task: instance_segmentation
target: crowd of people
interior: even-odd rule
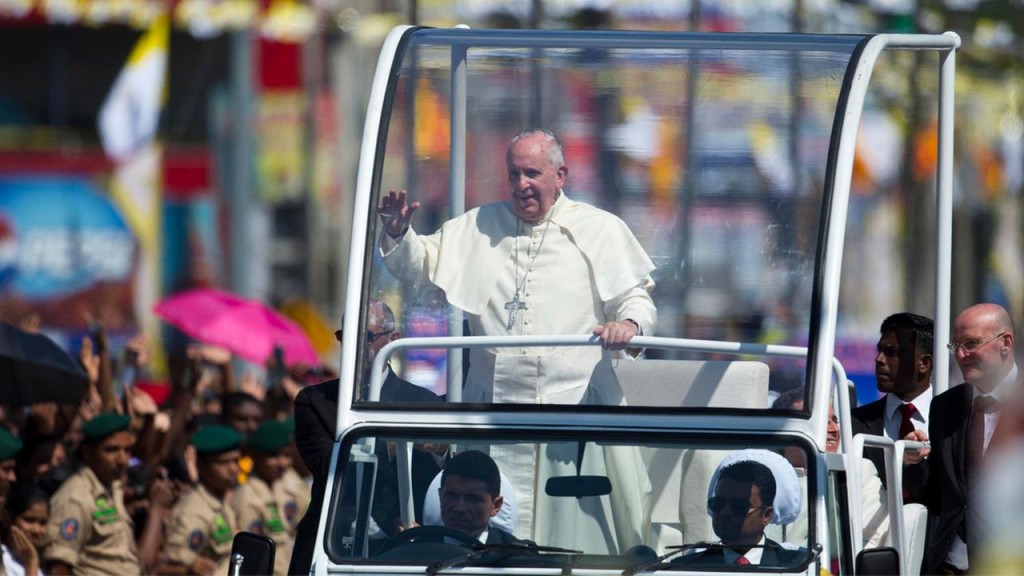
[[[301,375],[285,372],[268,387],[251,375],[234,381],[230,351],[197,343],[187,346],[185,365],[163,396],[132,379],[146,372],[149,356],[146,338],[133,338],[118,358],[110,357],[107,339],[100,331],[84,339],[78,358],[88,375],[88,384],[80,405],[38,403],[17,410],[5,406],[0,423],[0,503],[4,574],[225,574],[233,536],[243,529],[273,538],[278,549],[276,573],[286,573],[296,528],[310,502],[309,473],[295,454],[292,402],[301,385]]]

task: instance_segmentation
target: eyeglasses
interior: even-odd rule
[[[736,515],[746,516],[756,510],[764,509],[767,506],[751,507],[750,499],[740,498],[728,498],[721,496],[714,496],[708,499],[707,507],[710,512],[714,514],[721,514],[727,507],[731,512]]]
[[[991,342],[1009,334],[1004,332],[984,341],[977,339],[972,339],[962,342],[949,342],[946,346],[949,351],[954,354],[961,350],[965,353],[972,353]]]
[[[371,343],[382,336],[389,334],[394,331],[386,330],[381,332],[375,333],[369,330],[366,330],[366,342]],[[341,341],[343,337],[343,330],[336,330],[335,335],[337,340]]]

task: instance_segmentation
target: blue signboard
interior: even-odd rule
[[[4,294],[32,301],[51,300],[73,295],[100,283],[130,284],[135,262],[136,242],[126,223],[103,190],[86,177],[57,175],[20,175],[16,177],[0,177],[0,289]]]

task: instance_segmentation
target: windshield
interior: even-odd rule
[[[339,471],[345,480],[336,488],[328,524],[328,546],[334,562],[523,567],[648,569],[653,568],[686,570],[724,565],[743,555],[762,567],[804,567],[811,559],[806,485],[815,486],[816,465],[806,444],[778,435],[765,444],[746,438],[700,438],[684,441],[647,435],[538,431],[435,433],[421,431],[405,434],[354,435],[344,443]]]
[[[814,280],[822,225],[832,127],[849,63],[863,37],[735,35],[735,42],[709,44],[701,35],[474,31],[468,30],[418,30],[407,35],[393,70],[368,218],[363,319],[367,337],[360,339],[355,400],[431,400],[426,395],[399,398],[380,389],[393,375],[456,404],[703,406],[675,393],[631,395],[622,372],[643,372],[642,380],[662,380],[665,374],[710,374],[704,364],[622,367],[654,361],[719,362],[738,359],[761,362],[766,371],[753,377],[755,394],[734,408],[768,408],[770,394],[799,386],[805,378],[805,356],[738,356],[723,349],[685,353],[683,345],[623,347],[621,335],[804,347],[811,340]],[[372,386],[370,365],[380,352],[389,368]],[[459,345],[412,341],[410,338],[476,337]]]

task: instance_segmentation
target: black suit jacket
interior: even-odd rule
[[[490,524],[488,527],[488,535],[485,544],[490,545],[496,545],[515,544],[527,546],[537,546],[534,542],[517,538],[510,533]]]
[[[931,403],[929,421],[929,438],[931,443],[930,472],[926,489],[926,504],[934,525],[926,550],[924,566],[926,574],[936,574],[947,556],[954,539],[966,521],[967,513],[967,485],[965,465],[965,445],[973,395],[973,385],[961,384],[936,396]]]
[[[881,436],[885,436],[884,428],[886,396],[876,401],[856,408],[851,411],[853,434],[863,433]],[[925,503],[925,487],[928,475],[928,459],[920,463],[912,466],[905,466],[903,472],[903,487],[906,491],[904,503]],[[883,485],[887,488],[887,479],[885,474],[884,453],[880,448],[865,448],[865,457],[872,461],[878,472]]]
[[[300,456],[313,476],[312,494],[309,507],[298,526],[288,574],[305,574],[309,571],[315,547],[316,534],[324,500],[331,455],[336,438],[335,429],[338,407],[339,380],[335,379],[313,386],[306,387],[297,395],[294,405],[296,446]],[[387,456],[385,443],[378,441],[377,489],[387,492],[376,497],[372,514],[382,529],[390,531],[393,518],[390,514],[398,509],[397,492],[393,487],[396,482],[394,467]],[[389,370],[381,391],[381,401],[437,402],[442,400],[430,391],[402,379]],[[439,469],[432,456],[413,450],[413,481],[416,510],[422,510],[422,501],[426,488]]]
[[[766,538],[759,566],[768,568],[783,567],[791,567],[803,564],[809,558],[807,550],[801,548],[796,550],[784,548],[777,542]],[[720,546],[715,546],[696,553],[680,556],[672,560],[671,564],[686,565],[715,565],[720,566],[725,564],[724,548]],[[751,566],[755,570],[758,566]]]

